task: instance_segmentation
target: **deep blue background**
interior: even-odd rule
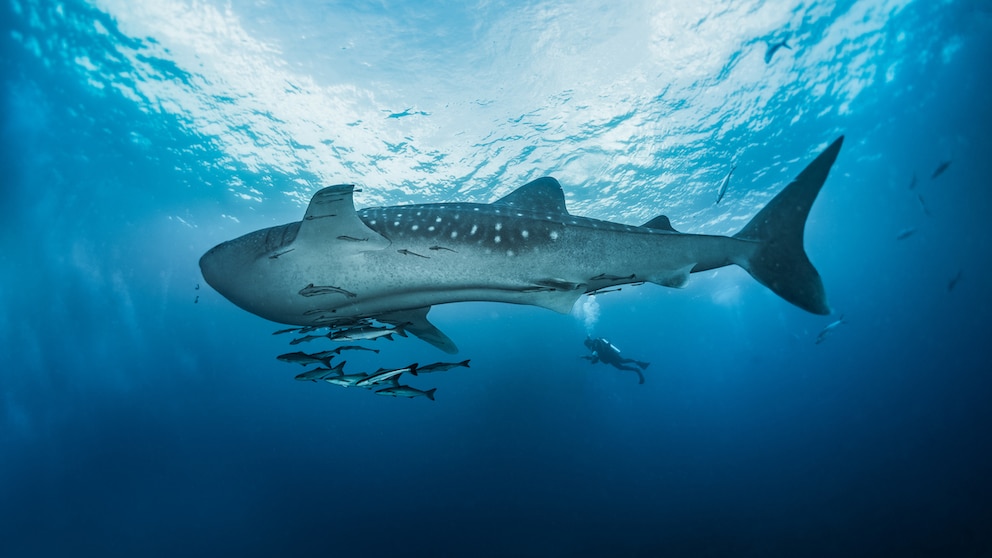
[[[963,43],[950,62],[929,61],[899,78],[911,81],[833,125],[848,140],[811,217],[806,243],[836,309],[848,321],[817,346],[816,333],[833,319],[808,315],[779,300],[737,269],[697,275],[684,291],[646,286],[596,298],[602,310],[594,332],[612,339],[630,356],[652,362],[645,382],[582,362],[583,321],[540,309],[473,303],[434,309],[431,319],[457,342],[473,367],[436,376],[437,401],[399,400],[291,379],[300,369],[272,358],[288,350],[287,338],[269,335],[280,327],[245,313],[210,290],[199,276],[195,260],[228,232],[178,226],[173,216],[189,215],[202,222],[225,211],[224,181],[233,173],[250,182],[254,175],[174,120],[67,78],[58,60],[43,65],[6,31],[3,36],[3,125],[0,272],[0,556],[272,556],[465,555],[486,556],[984,556],[992,553],[992,435],[989,274],[992,257],[987,231],[992,171],[988,65],[992,51],[989,14],[965,2],[945,4],[940,19]],[[411,340],[375,342],[382,355],[349,359],[355,369],[445,358],[428,345]],[[787,140],[812,145],[830,141],[832,129],[792,128]],[[914,173],[933,216],[924,215],[908,185]],[[16,30],[23,21],[5,3],[0,14]],[[113,21],[93,8],[69,5],[84,17]],[[948,172],[931,181],[933,168],[950,158]],[[82,34],[67,41],[127,40]],[[919,229],[904,241],[895,236],[907,226]]]

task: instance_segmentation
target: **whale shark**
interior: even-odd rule
[[[578,297],[612,286],[648,282],[669,287],[685,286],[691,274],[735,264],[787,301],[804,310],[823,316],[830,313],[820,275],[810,262],[803,246],[807,216],[835,161],[843,141],[842,135],[825,149],[737,233],[731,236],[678,233],[663,214],[641,225],[630,225],[573,215],[567,211],[562,186],[549,176],[527,183],[492,203],[436,203],[355,209],[353,184],[328,186],[314,194],[301,221],[259,230],[215,246],[200,258],[202,276],[211,287],[240,308],[274,322],[302,326],[335,328],[366,318],[393,325],[451,354],[458,350],[454,342],[426,319],[431,306],[466,301],[486,301],[533,305],[568,314]]]

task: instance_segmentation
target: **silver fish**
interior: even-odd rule
[[[401,328],[385,328],[370,326],[364,326],[362,327],[354,328],[333,332],[326,337],[334,341],[351,341],[374,340],[383,337],[389,340],[393,340],[392,336],[394,333],[405,337],[406,335]]]
[[[839,319],[829,324],[822,329],[818,334],[816,339],[815,344],[819,344],[823,342],[828,335],[842,324],[846,323],[842,314]]]
[[[352,387],[359,381],[365,379],[369,374],[362,372],[361,373],[344,375],[344,374],[337,376],[323,378],[325,382],[346,387]]]
[[[733,173],[736,168],[736,164],[732,164],[730,170],[723,180],[720,186],[717,199],[715,203],[719,204],[726,192],[730,182],[731,177]]]

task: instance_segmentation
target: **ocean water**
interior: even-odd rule
[[[65,1],[3,0],[0,282],[0,556],[992,556],[992,352],[989,348],[992,250],[986,228],[992,201],[991,112],[992,6],[983,0],[564,2]],[[786,303],[736,267],[695,274],[682,290],[647,285],[580,299],[570,315],[528,306],[468,302],[435,307],[430,319],[462,349],[454,358],[412,337],[366,344],[382,352],[349,354],[348,370],[471,358],[471,366],[417,381],[418,388],[437,387],[436,401],[396,399],[292,378],[303,369],[274,358],[293,349],[281,327],[235,307],[205,283],[196,262],[210,247],[251,231],[300,219],[312,194],[327,184],[356,183],[358,207],[456,201],[487,203],[542,175],[559,178],[571,213],[635,225],[665,213],[680,232],[733,234],[835,137],[844,134],[846,142],[809,219],[804,243],[825,284],[833,315],[814,316]],[[606,336],[629,357],[651,362],[641,386],[634,375],[582,360],[586,335]],[[737,167],[719,205],[718,188],[733,164]]]

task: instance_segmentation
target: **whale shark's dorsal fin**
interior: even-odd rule
[[[353,200],[354,185],[335,185],[321,189],[312,198],[294,242],[327,245],[331,243],[338,243],[351,248],[356,252],[382,249],[389,246],[390,241],[366,226],[359,218],[356,213]],[[335,245],[334,250],[342,248]]]
[[[641,226],[640,227],[671,232],[678,233],[672,226],[669,218],[664,215],[659,215]]]
[[[508,206],[517,209],[546,212],[550,214],[568,215],[563,192],[559,182],[551,177],[544,177],[523,185],[509,194],[492,203],[492,205]]]

